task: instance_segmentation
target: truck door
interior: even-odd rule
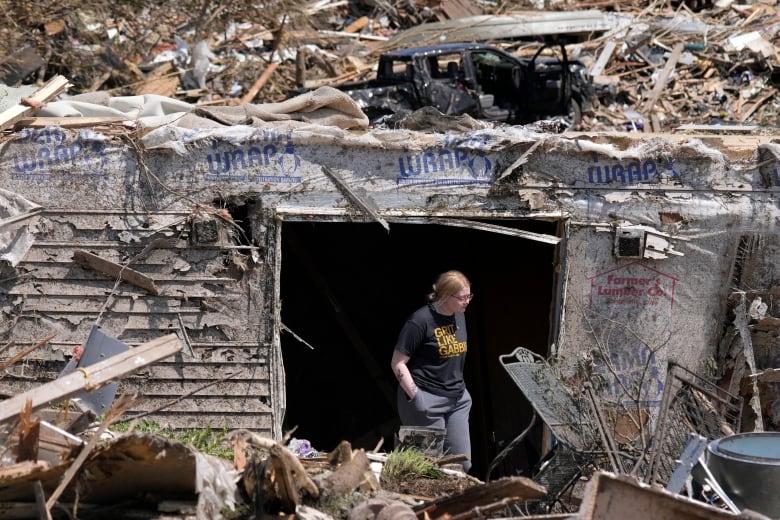
[[[571,97],[571,84],[565,47],[561,45],[562,58],[556,55],[542,55],[544,51],[554,48],[549,44],[544,44],[536,53],[529,63],[527,74],[527,94],[536,112],[540,114],[562,114],[566,112],[566,107]]]
[[[471,65],[474,71],[477,93],[485,95],[490,95],[494,106],[501,107],[514,113],[520,111],[522,106],[527,105],[526,94],[524,87],[525,81],[525,72],[521,62],[503,53],[487,49],[471,52]]]
[[[430,70],[430,104],[445,115],[456,115],[467,114],[476,115],[478,104],[474,92],[468,89],[465,83],[465,75],[459,54],[448,54],[444,55],[431,56],[427,59]]]

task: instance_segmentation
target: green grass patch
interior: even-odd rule
[[[395,480],[422,478],[439,479],[444,478],[444,473],[437,469],[434,461],[419,450],[408,447],[398,448],[389,453],[386,461],[383,466],[381,476],[386,479]]]
[[[145,420],[135,423],[134,432],[159,434],[165,437],[191,446],[199,452],[233,461],[233,450],[224,439],[228,432],[227,429],[213,430],[210,426],[205,428],[174,430],[165,428],[154,422]],[[119,432],[125,432],[129,430],[132,421],[116,422],[110,429]]]

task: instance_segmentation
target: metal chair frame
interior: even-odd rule
[[[529,425],[502,450],[491,462],[487,471],[487,482],[497,466],[524,440],[538,420],[543,421],[552,436],[551,448],[532,473],[531,479],[547,488],[547,496],[524,506],[532,512],[547,513],[557,504],[562,506],[561,497],[574,486],[576,482],[594,466],[612,464],[614,470],[617,459],[624,454],[613,453],[604,446],[615,446],[604,436],[605,431],[598,409],[590,393],[590,399],[575,396],[555,374],[552,368],[544,358],[523,347],[517,347],[512,353],[499,356],[499,361],[532,406],[533,414]]]

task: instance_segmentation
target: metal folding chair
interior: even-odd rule
[[[542,420],[551,433],[551,448],[529,477],[547,489],[546,496],[532,503],[525,503],[526,508],[533,513],[547,513],[557,504],[563,508],[561,499],[583,475],[587,474],[595,467],[610,464],[614,467],[622,455],[604,448],[613,444],[604,437],[606,433],[595,403],[582,396],[574,395],[556,375],[544,358],[523,347],[517,347],[512,353],[499,356],[500,363],[532,406],[534,413],[528,427],[510,442],[490,463],[487,473],[487,482],[495,469],[526,437],[538,419]]]

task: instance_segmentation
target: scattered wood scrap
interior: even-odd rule
[[[71,397],[82,391],[96,389],[134,371],[166,358],[180,351],[182,347],[182,343],[175,334],[170,334],[141,345],[85,368],[78,370],[24,393],[16,395],[0,402],[0,423],[18,416],[29,399],[33,410]]]
[[[38,90],[28,97],[26,96],[20,98],[18,103],[0,114],[0,130],[4,130],[13,126],[19,120],[26,116],[30,115],[43,104],[55,98],[67,89],[70,85],[69,81],[64,77],[59,75],[52,78]]]
[[[74,252],[73,261],[84,267],[89,268],[114,278],[119,279],[148,291],[151,295],[158,295],[159,291],[153,279],[141,273],[126,266],[120,265],[83,250],[78,250]]]
[[[489,17],[528,13],[532,5],[481,4],[472,0],[446,0],[418,3],[346,2],[342,0],[326,0],[313,4],[295,1],[257,9],[233,1],[230,8],[196,10],[198,14],[167,1],[148,7],[149,13],[127,13],[119,24],[112,18],[100,17],[90,3],[65,0],[61,11],[84,12],[83,18],[47,21],[44,26],[52,31],[42,49],[29,48],[26,36],[40,30],[35,21],[51,18],[44,6],[11,6],[8,16],[20,23],[8,38],[1,41],[0,83],[44,83],[52,69],[47,61],[57,58],[57,68],[73,80],[70,95],[105,90],[114,95],[160,94],[203,106],[283,102],[299,89],[367,78],[381,52],[393,48],[395,35],[428,22]],[[582,131],[685,131],[686,125],[696,125],[701,133],[722,126],[776,126],[780,113],[780,55],[777,51],[776,8],[760,2],[739,7],[697,0],[683,0],[672,11],[668,3],[620,2],[615,30],[592,34],[566,46],[568,55],[583,62],[594,77],[596,102],[593,112],[584,115]],[[97,29],[85,24],[92,14],[105,33],[119,34],[123,40],[121,57],[108,41],[103,49],[71,45],[74,40],[91,41]],[[490,36],[490,43],[522,56],[531,56],[540,48],[535,41]],[[28,120],[36,104],[47,100],[31,97],[31,105],[21,105],[5,116],[2,128],[8,128],[21,113]],[[569,11],[615,8],[614,3],[585,1],[564,4]],[[168,19],[170,27],[201,27],[191,33],[161,32],[154,20]],[[207,55],[199,57],[199,81],[193,82],[197,48],[208,47]],[[156,42],[134,37],[138,34],[155,34]],[[559,2],[551,2],[544,9],[554,9]]]
[[[546,489],[541,485],[525,477],[505,477],[495,481],[478,486],[471,487],[459,495],[436,500],[431,503],[420,505],[415,510],[420,519],[464,520],[484,518],[484,514],[505,508],[515,503],[541,497],[546,494]]]

